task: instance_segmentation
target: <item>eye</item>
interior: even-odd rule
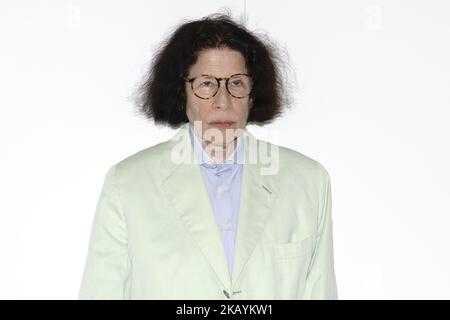
[[[209,87],[213,86],[213,82],[208,80],[204,81],[199,85],[202,87]]]
[[[234,86],[242,86],[242,81],[239,79],[235,79],[231,81],[231,85]]]

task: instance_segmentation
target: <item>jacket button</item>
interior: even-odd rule
[[[230,297],[229,293],[225,290],[223,290],[224,295],[229,299],[230,299]]]

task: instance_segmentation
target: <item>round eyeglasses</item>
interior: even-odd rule
[[[227,90],[230,95],[234,97],[239,99],[244,98],[250,95],[252,87],[252,80],[249,74],[238,73],[240,74],[235,74],[227,78],[220,78],[209,75],[203,75],[193,78],[183,78],[191,84],[191,88],[194,94],[198,97],[202,99],[210,99],[216,95],[220,87],[220,82],[225,79],[225,85]]]

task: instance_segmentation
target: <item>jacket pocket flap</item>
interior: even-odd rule
[[[276,252],[277,258],[284,259],[288,259],[300,257],[304,256],[304,255],[310,251],[310,243],[311,237],[308,237],[300,241],[284,243],[276,244]]]

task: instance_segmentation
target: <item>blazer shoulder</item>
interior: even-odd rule
[[[318,175],[323,178],[329,176],[328,171],[322,163],[315,159],[303,153],[287,147],[282,146],[278,146],[279,150],[280,158],[280,165],[286,169],[290,171],[294,170],[295,173],[306,175],[312,175],[316,176]]]
[[[158,168],[160,165],[162,157],[166,149],[169,140],[167,140],[156,144],[138,151],[120,160],[113,165],[116,171],[122,174],[127,174],[133,172],[139,172],[143,170],[154,168]]]

